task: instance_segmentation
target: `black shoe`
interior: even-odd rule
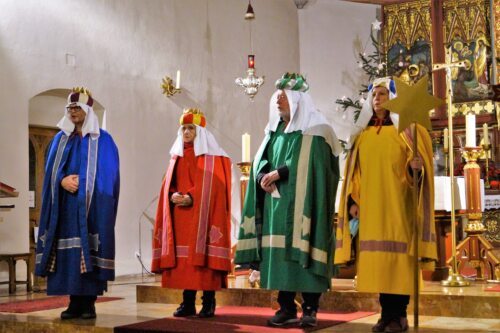
[[[406,332],[408,329],[408,322],[406,317],[401,317],[397,319],[395,319],[390,321],[385,328],[384,332],[392,333],[399,332]]]
[[[381,317],[378,321],[371,329],[372,332],[385,332],[385,329],[386,327],[389,323],[389,321],[385,320],[384,321]]]
[[[69,308],[62,312],[61,313],[60,318],[63,320],[78,318],[81,316],[80,312],[74,312],[68,307]]]
[[[313,327],[317,326],[317,317],[316,319],[317,313],[318,312],[310,307],[306,307],[303,311],[303,316],[302,314],[300,326],[303,327]]]
[[[199,313],[198,316],[201,318],[207,318],[214,317],[215,313],[216,302],[214,298],[213,301],[208,304],[203,304],[202,308]]]
[[[92,304],[88,304],[82,311],[81,316],[82,319],[92,319],[96,318],[95,304],[93,302]]]
[[[78,318],[79,318],[82,312],[81,305],[79,301],[75,296],[71,296],[70,299],[70,303],[67,309],[61,313],[60,318],[63,320]]]
[[[281,309],[276,312],[274,316],[267,321],[269,322],[267,322],[269,326],[282,326],[297,323],[299,322],[299,320],[296,313],[292,313],[282,309]]]
[[[189,305],[187,305],[183,303],[181,303],[179,307],[176,310],[173,315],[175,317],[185,317],[192,316],[196,315],[196,309],[194,305],[195,304]]]

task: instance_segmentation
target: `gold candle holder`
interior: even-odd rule
[[[176,87],[176,85],[174,85],[173,81],[170,77],[166,76],[162,79],[161,89],[162,87],[163,91],[163,94],[167,96],[168,97],[170,97],[177,93],[181,93],[181,89]]]
[[[482,152],[480,147],[465,147],[462,153],[462,155],[465,159],[467,163],[464,167],[464,174],[466,189],[466,207],[468,215],[468,223],[465,230],[468,234],[482,234],[485,230],[484,226],[482,223],[481,199],[480,178],[480,168],[477,162]]]
[[[466,209],[468,217],[468,222],[465,230],[468,236],[456,247],[454,255],[457,259],[460,266],[467,264],[476,269],[476,280],[485,280],[489,274],[490,279],[496,282],[496,272],[500,265],[500,261],[493,251],[493,247],[483,235],[485,228],[482,222],[480,176],[480,168],[477,161],[483,151],[480,147],[465,147],[461,155],[466,159],[467,163],[464,168],[464,173],[466,193]]]
[[[240,182],[240,197],[241,209],[243,209],[243,206],[246,192],[248,184],[251,167],[251,162],[241,162],[236,164],[239,168],[241,173]]]
[[[491,149],[491,144],[487,143],[489,144],[481,144],[482,150],[484,151],[485,161],[486,162],[485,167],[486,168],[484,186],[485,188],[490,189],[491,187],[489,179],[489,152]]]

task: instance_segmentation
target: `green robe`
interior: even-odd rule
[[[280,123],[276,132],[272,132],[266,137],[263,150],[258,153],[253,163],[243,209],[243,214],[235,258],[235,263],[259,263],[261,275],[261,288],[303,292],[323,292],[329,288],[333,270],[333,253],[335,245],[333,219],[337,186],[339,177],[338,158],[333,155],[330,147],[321,136],[302,135],[301,131],[284,133],[284,123]],[[287,180],[276,182],[281,198],[274,198],[263,190],[256,182],[257,174],[274,170],[284,165],[288,167],[289,175]]]

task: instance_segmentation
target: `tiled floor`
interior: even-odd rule
[[[152,277],[132,277],[134,278],[121,279],[110,285],[109,291],[105,296],[124,297],[120,300],[96,304],[98,316],[96,320],[87,321],[79,320],[61,321],[58,316],[63,309],[57,309],[34,312],[23,314],[14,314],[0,313],[0,332],[112,332],[113,327],[127,324],[170,316],[178,305],[172,304],[136,303],[136,284],[157,284]],[[409,332],[500,332],[500,319],[483,319],[465,318],[420,316],[420,326],[418,330],[411,328]],[[325,329],[320,332],[371,332],[371,327],[378,319],[378,314],[354,321]],[[479,284],[472,287],[444,290],[439,285],[427,285],[422,293],[447,293],[469,295],[488,295],[492,293],[484,291],[485,285]],[[9,296],[5,288],[0,288],[0,303],[16,300],[23,300],[45,296],[45,294],[27,294],[19,287],[17,296]],[[348,281],[337,281],[335,289],[350,289],[352,284]],[[413,319],[411,315],[409,319],[412,327]]]

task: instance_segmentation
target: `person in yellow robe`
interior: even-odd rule
[[[418,125],[416,133],[418,137],[418,158],[413,158],[412,143],[413,133],[408,129],[398,134],[398,115],[390,112],[382,107],[383,102],[395,97],[395,84],[390,78],[376,79],[369,89],[369,94],[355,125],[355,133],[351,136],[352,146],[345,165],[345,173],[339,207],[335,259],[335,264],[343,264],[353,260],[353,251],[357,264],[357,291],[381,293],[379,299],[382,310],[381,320],[372,328],[372,332],[402,332],[408,329],[406,310],[410,297],[413,292],[414,261],[413,236],[413,207],[412,195],[413,177],[418,177],[419,247],[419,255],[425,263],[437,259],[436,240],[434,221],[434,202],[432,148],[430,136],[426,129]]]

